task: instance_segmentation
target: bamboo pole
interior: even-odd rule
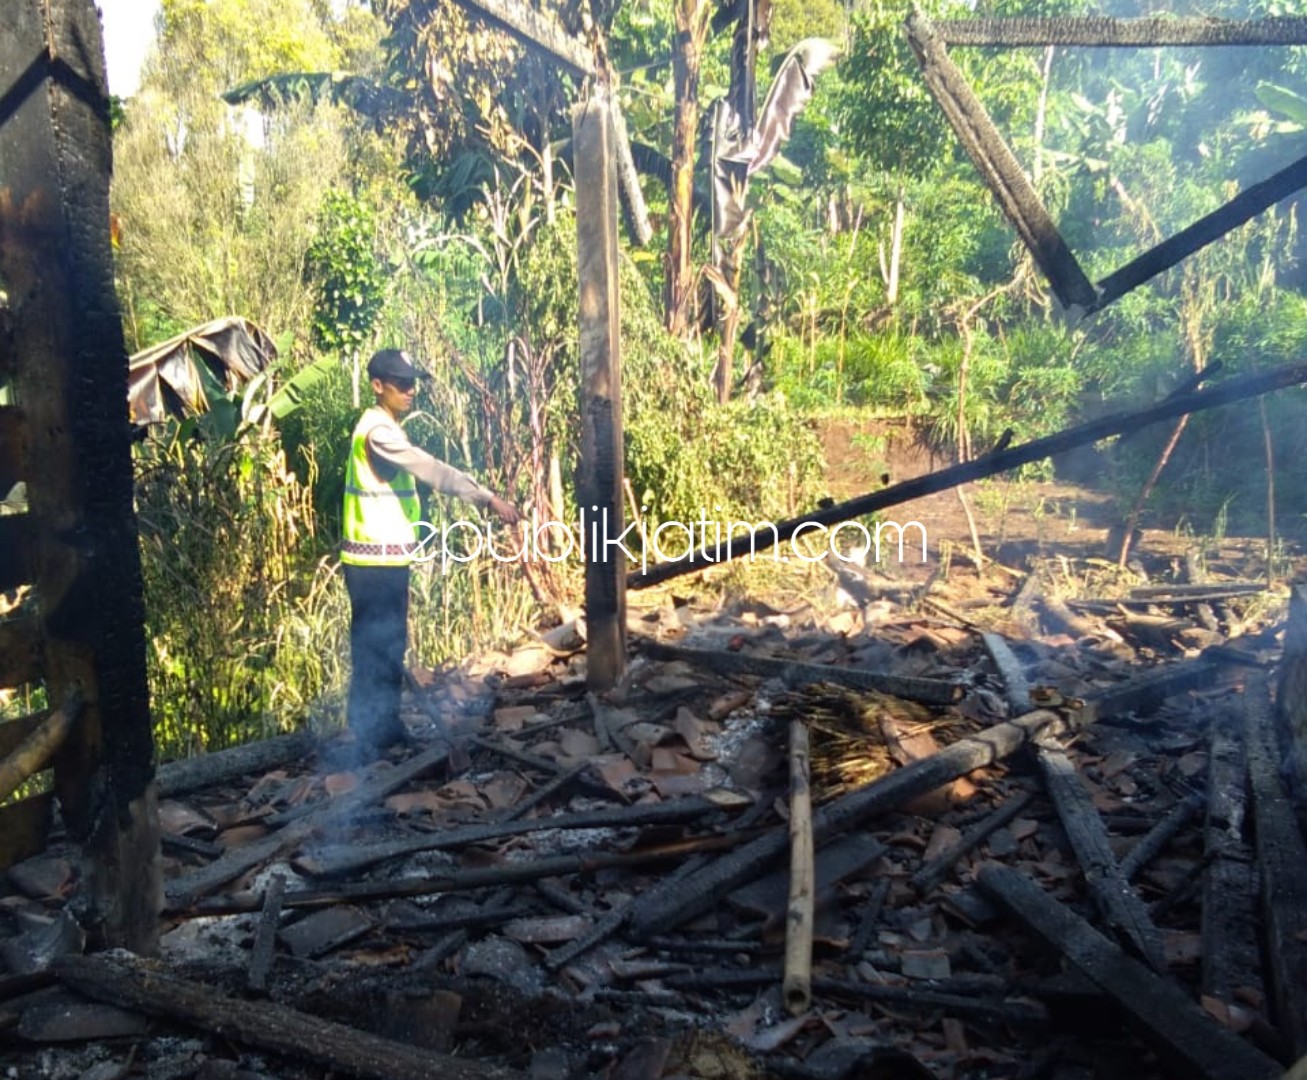
[[[7,799],[24,783],[48,766],[56,753],[64,744],[81,709],[82,703],[80,696],[74,689],[62,707],[51,714],[6,758],[0,764],[0,800]]]
[[[814,844],[809,774],[809,735],[806,722],[796,718],[790,724],[790,835],[791,847],[789,896],[787,912],[783,994],[786,1006],[791,1015],[798,1017],[809,1010],[811,1003],[811,968],[815,897]]]

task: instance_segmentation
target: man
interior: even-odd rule
[[[465,474],[411,444],[398,422],[412,408],[417,379],[422,375],[402,350],[384,348],[373,355],[366,368],[376,403],[362,414],[353,432],[346,474],[341,561],[351,605],[351,641],[352,671],[346,721],[356,741],[357,760],[369,759],[388,746],[408,741],[408,733],[399,715],[407,640],[409,569],[421,538],[413,531],[422,511],[415,480],[489,510],[510,525],[520,520],[516,508]]]

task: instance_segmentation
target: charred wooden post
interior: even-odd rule
[[[111,141],[99,19],[89,0],[4,0],[0,5],[0,81],[7,87],[0,117],[0,277],[10,297],[11,357],[5,358],[14,400],[5,423],[22,453],[20,478],[27,481],[31,584],[39,601],[24,630],[30,637],[19,664],[1,664],[8,681],[44,682],[52,707],[63,707],[79,692],[84,705],[54,763],[54,786],[70,836],[83,846],[93,937],[101,943],[151,952],[156,946],[160,890],[151,729],[145,672],[144,620],[127,411],[127,358],[112,278],[108,205]]]
[[[1095,306],[1098,294],[1056,227],[1035,190],[972,89],[949,56],[943,41],[924,13],[914,9],[906,20],[907,37],[922,67],[925,81],[964,147],[1045,276],[1063,308],[1088,310]]]
[[[623,532],[622,460],[623,456],[617,236],[617,198],[613,124],[606,91],[599,87],[593,97],[574,112],[574,171],[576,176],[581,374],[581,460],[577,488],[582,517],[582,547],[586,554],[587,680],[591,690],[605,691],[618,681],[625,668],[625,558],[620,544],[607,542]]]
[[[1165,15],[1135,18],[1085,17],[1027,18],[984,18],[937,21],[934,28],[947,45],[1018,47],[1036,45],[1110,47],[1307,45],[1307,19],[1299,17],[1278,17],[1256,20],[1236,20]]]

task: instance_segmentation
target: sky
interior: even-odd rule
[[[141,65],[154,38],[153,19],[159,8],[158,0],[96,0],[102,18],[109,92],[123,98],[132,96],[138,89]]]

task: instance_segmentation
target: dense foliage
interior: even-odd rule
[[[409,426],[415,440],[543,515],[570,520],[577,453],[576,247],[569,116],[578,81],[445,0],[334,5],[308,0],[166,0],[153,64],[115,131],[119,282],[131,346],[140,348],[221,314],[246,315],[287,345],[268,379],[227,401],[226,419],[153,432],[140,446],[140,486],[156,711],[170,752],[225,742],[263,723],[334,711],[343,685],[345,606],[333,559],[345,442],[363,393],[359,359],[386,343],[423,357],[432,374]],[[627,477],[648,523],[713,514],[773,519],[805,508],[822,492],[818,425],[830,411],[907,415],[941,453],[977,454],[1008,430],[1024,441],[1107,410],[1150,402],[1219,360],[1229,374],[1300,358],[1307,335],[1296,199],[1279,205],[1086,320],[1062,313],[929,95],[902,31],[903,4],[776,1],[756,67],[760,102],[788,49],[817,35],[841,46],[841,62],[820,74],[779,155],[749,179],[734,268],[714,251],[706,202],[710,122],[701,118],[697,150],[677,142],[678,97],[692,84],[705,116],[740,80],[731,23],[708,32],[701,55],[687,58],[676,21],[711,22],[704,0],[639,0],[579,7],[539,3],[609,65],[637,158],[654,237],[644,248],[623,238],[621,287]],[[1301,48],[1100,50],[1027,48],[951,50],[1092,279],[1099,280],[1299,154],[1307,54]],[[1281,464],[1302,456],[1302,393],[1193,418],[1147,505],[1157,519],[1205,531],[1234,512],[1258,529],[1269,514],[1261,473],[1268,444]],[[490,563],[418,577],[413,644],[420,660],[436,664],[577,598],[578,566],[529,575]],[[696,152],[693,311],[665,330],[676,202],[670,183],[675,147]],[[1170,434],[1158,429],[1102,450],[1100,472],[1127,513]],[[281,79],[273,101],[228,108],[221,92],[289,72],[349,72],[370,94],[310,94]],[[973,10],[981,15],[1143,14],[1120,4],[1090,8],[1076,0],[994,0]],[[1281,523],[1307,502],[1307,477],[1294,468],[1277,478]],[[1205,11],[1236,18],[1298,13],[1294,3]],[[725,351],[733,362],[724,405],[710,384]],[[929,17],[969,17],[973,6],[932,0]]]

